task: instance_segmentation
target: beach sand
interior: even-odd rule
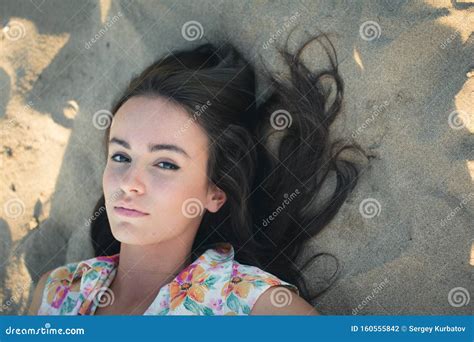
[[[286,2],[178,1],[142,1],[2,0],[0,7],[0,88],[0,205],[0,290],[1,314],[25,314],[36,282],[41,274],[67,262],[82,260],[93,256],[88,227],[94,206],[101,193],[101,178],[105,160],[101,143],[103,131],[94,124],[94,114],[107,109],[132,77],[157,58],[171,50],[204,42],[232,41],[260,71],[259,53],[270,68],[277,70],[283,66],[274,49],[283,43],[291,28],[297,27],[291,37],[292,47],[318,30],[328,31],[336,48],[345,85],[344,107],[331,132],[333,138],[352,138],[371,155],[356,188],[333,221],[302,251],[301,262],[318,252],[333,253],[339,263],[336,282],[312,303],[323,315],[465,315],[474,313],[474,71],[474,4],[468,1],[367,1],[363,2],[301,1]],[[335,270],[335,258],[319,258],[307,271],[312,291],[321,291]],[[304,53],[305,61],[315,70],[324,63],[321,51],[315,44]],[[202,26],[202,37],[183,36],[182,28],[193,20]],[[269,84],[259,78],[258,92],[263,95]]]

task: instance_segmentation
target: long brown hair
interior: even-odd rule
[[[258,105],[256,94],[254,69],[234,46],[228,43],[217,46],[207,43],[194,48],[176,51],[159,59],[132,80],[111,110],[113,115],[132,96],[158,96],[166,98],[181,106],[205,129],[211,141],[208,168],[208,178],[227,194],[227,201],[217,213],[205,212],[192,248],[194,258],[216,243],[229,241],[234,247],[236,260],[242,263],[259,267],[299,287],[301,296],[309,302],[319,294],[311,298],[303,276],[305,267],[316,257],[325,253],[316,254],[302,267],[296,266],[296,259],[307,241],[320,232],[333,218],[355,185],[360,172],[354,163],[340,158],[341,151],[360,147],[354,144],[329,143],[329,128],[341,108],[343,96],[343,81],[338,72],[337,57],[334,47],[325,34],[310,38],[293,54],[288,51],[288,39],[284,48],[278,50],[289,69],[289,77],[285,79],[274,75],[266,69],[262,71],[274,87],[270,97]],[[91,223],[91,233],[96,255],[111,255],[119,252],[120,244],[112,235],[105,210],[101,210],[99,217]],[[301,62],[301,54],[306,45],[317,40],[324,48],[332,67],[314,73]],[[330,171],[335,171],[337,184],[331,197],[317,206],[313,205]],[[335,98],[329,103],[330,92],[322,83],[323,77],[333,81]],[[104,207],[104,195],[96,205],[95,212]],[[279,144],[273,145],[274,135],[279,135]],[[104,137],[108,139],[109,129]]]

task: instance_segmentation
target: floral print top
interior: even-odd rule
[[[152,303],[143,315],[248,315],[260,295],[270,287],[280,285],[284,286],[278,300],[289,298],[288,290],[293,290],[296,294],[300,294],[298,288],[257,267],[241,264],[234,259],[234,249],[230,243],[222,243],[213,248],[208,249],[192,263],[181,271],[172,281],[162,287]],[[113,299],[113,294],[108,288],[115,276],[120,255],[116,254],[111,256],[101,256],[78,262],[69,263],[52,270],[46,282],[38,315],[93,315],[98,306],[110,304]]]

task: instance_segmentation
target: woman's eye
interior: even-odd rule
[[[161,168],[169,170],[178,170],[179,168],[179,167],[171,163],[167,162],[160,162],[157,164],[155,164]]]
[[[120,162],[119,158],[117,159],[116,157],[121,157],[127,159],[127,160],[129,159],[120,154],[115,154],[111,157],[111,161],[112,159],[113,161],[121,163],[121,160]]]
[[[157,166],[162,169],[169,170],[177,170],[181,167],[178,167],[178,166],[168,162],[160,162],[154,165]],[[130,162],[129,158],[117,153],[117,154],[112,155],[110,159],[117,163]]]

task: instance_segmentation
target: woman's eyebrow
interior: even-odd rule
[[[180,147],[176,145],[172,144],[149,144],[148,146],[149,152],[153,152],[161,150],[166,150],[184,155],[185,157],[190,158],[190,157],[186,151]],[[124,140],[114,137],[110,139],[109,144],[115,143],[122,146],[127,149],[131,149],[130,144]]]

